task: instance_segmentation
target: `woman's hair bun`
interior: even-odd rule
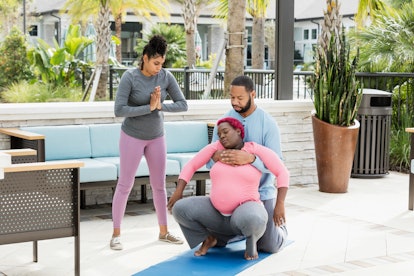
[[[151,48],[156,51],[154,51],[154,52],[163,56],[165,55],[167,48],[167,43],[164,37],[160,35],[154,35],[150,40],[148,43],[150,48]]]

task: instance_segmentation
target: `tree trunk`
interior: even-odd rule
[[[186,43],[187,61],[187,65],[189,68],[193,68],[196,64],[195,38],[196,22],[195,0],[185,0],[183,11],[184,23],[186,34]]]
[[[246,0],[228,0],[228,20],[227,24],[228,42],[226,53],[225,72],[226,72],[224,80],[224,97],[228,96],[230,91],[230,84],[233,79],[238,76],[244,74],[244,53],[246,44],[245,35],[245,24]]]
[[[255,17],[254,19],[253,17],[252,34],[252,68],[255,69],[264,69],[264,62],[265,40],[264,29],[265,19],[263,18],[259,18]]]
[[[187,65],[190,69],[191,68],[195,67],[196,63],[196,59],[195,42],[195,33],[193,29],[191,33],[190,34],[187,30],[186,35],[186,42],[187,60]]]
[[[97,33],[96,54],[97,52],[96,69],[101,66],[102,70],[99,80],[95,79],[95,81],[99,81],[97,88],[96,98],[101,99],[105,99],[107,94],[108,69],[108,65],[109,53],[111,45],[110,15],[110,13],[107,3],[105,6],[101,6],[100,9],[97,21],[97,27],[98,25]]]
[[[269,63],[268,68],[274,70],[276,69],[275,64],[275,60],[276,56],[275,52],[276,48],[275,43],[275,21],[273,20],[265,24],[265,42],[268,47],[269,59]]]
[[[115,30],[116,36],[119,40],[121,43],[118,45],[116,45],[116,58],[119,63],[123,62],[122,61],[122,49],[121,40],[122,22],[122,14],[118,14],[115,19]]]

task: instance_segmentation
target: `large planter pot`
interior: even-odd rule
[[[345,193],[348,189],[348,185],[351,173],[356,145],[360,126],[359,122],[356,119],[354,125],[349,127],[341,127],[327,123],[319,119],[312,113],[312,121],[314,140],[319,189],[321,192],[334,193]]]

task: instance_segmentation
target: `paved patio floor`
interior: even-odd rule
[[[408,175],[392,172],[388,176],[373,179],[351,178],[348,193],[340,194],[320,193],[316,185],[300,186],[292,186],[288,193],[286,206],[289,237],[294,242],[282,251],[267,258],[239,274],[240,276],[253,275],[395,275],[414,275],[414,212],[408,210]],[[81,275],[91,276],[98,275],[110,275],[117,276],[130,275],[190,249],[185,245],[173,245],[157,241],[158,229],[155,214],[151,204],[129,203],[123,226],[122,238],[125,250],[118,252],[109,249],[109,241],[112,229],[110,205],[99,206],[81,211]],[[61,276],[74,274],[74,238],[39,241],[39,263],[32,263],[32,243],[0,245],[0,274],[9,276],[18,275]],[[174,219],[170,217],[170,231],[181,236],[181,232]],[[173,271],[168,275],[175,275]]]

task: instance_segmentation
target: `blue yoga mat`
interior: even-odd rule
[[[228,275],[234,275],[256,264],[272,254],[259,252],[259,259],[248,261],[244,259],[245,243],[245,240],[228,244],[226,247],[219,248],[219,247],[210,248],[208,252],[205,256],[195,257],[194,253],[198,248],[191,250],[148,268],[133,275],[134,276],[185,275],[214,275],[214,273],[221,276]],[[291,243],[293,241],[288,241],[285,247]]]

